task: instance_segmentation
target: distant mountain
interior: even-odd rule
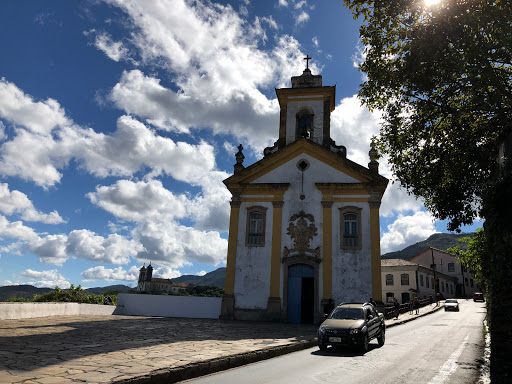
[[[445,233],[437,233],[430,236],[428,239],[409,246],[400,251],[387,253],[381,256],[382,259],[398,259],[409,260],[421,252],[430,247],[441,250],[446,251],[448,248],[458,246],[462,249],[465,249],[465,244],[458,242],[459,239],[473,235],[470,233],[455,234]]]
[[[202,285],[215,286],[224,289],[225,281],[226,267],[222,267],[208,273],[203,276],[191,275],[184,275],[177,278],[171,279],[171,281],[184,283],[196,285]]]
[[[100,294],[104,292],[111,291],[120,291],[123,293],[129,292],[132,288],[128,286],[124,285],[110,285],[112,286],[99,287],[84,289],[85,292],[89,293]]]
[[[14,285],[12,286],[6,286],[0,287],[0,302],[4,302],[8,299],[16,297],[27,299],[32,299],[35,294],[43,294],[53,290],[53,288],[38,288],[31,285]],[[112,285],[110,286],[84,289],[84,292],[91,294],[91,293],[100,294],[107,291],[115,291],[128,292],[131,288],[125,285]]]
[[[0,302],[6,301],[8,299],[16,297],[27,299],[32,299],[34,294],[43,294],[48,292],[52,290],[51,288],[38,288],[31,285],[15,285],[11,286],[6,286],[0,287]]]

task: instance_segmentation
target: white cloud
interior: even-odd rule
[[[227,253],[227,240],[221,238],[218,232],[210,231],[211,232],[199,231],[193,228],[183,226],[172,222],[166,223],[147,222],[142,224],[133,231],[133,237],[144,246],[144,250],[140,252],[137,257],[141,260],[148,260],[157,261],[159,265],[168,266],[172,268],[179,268],[195,262],[217,265],[225,261]]]
[[[303,0],[296,2],[295,6],[294,4],[295,9],[300,9],[306,6],[307,6],[307,2],[306,0]]]
[[[424,240],[436,232],[434,224],[434,219],[428,212],[420,211],[410,216],[406,216],[399,214],[396,220],[387,227],[388,231],[384,233],[381,238],[381,253],[383,254],[394,251],[400,250],[417,242]]]
[[[26,221],[41,222],[48,224],[57,224],[65,222],[55,210],[49,214],[42,213],[36,210],[32,203],[25,194],[16,190],[10,191],[7,183],[0,183],[0,212],[1,212],[7,215],[12,215],[16,212],[21,213],[21,218]]]
[[[316,48],[317,47],[319,46],[319,42],[317,37],[313,37],[312,40],[312,41]]]
[[[27,245],[27,250],[39,257],[40,262],[61,266],[69,257],[66,250],[67,236],[62,234],[56,235],[49,235],[29,241]]]
[[[1,120],[0,122],[0,141],[6,138],[5,127],[4,123]]]
[[[70,283],[66,279],[65,277],[59,274],[57,270],[37,271],[28,269],[20,273],[21,276],[26,277],[32,279],[39,279],[38,281],[34,281],[27,283],[39,287],[53,288],[57,286],[61,288],[66,289],[70,287]]]
[[[13,283],[12,281],[8,280],[4,280],[0,282],[0,286],[12,286],[21,285],[18,283]]]
[[[309,14],[304,11],[303,11],[295,17],[295,23],[296,25],[306,23],[310,18]]]
[[[180,271],[164,266],[162,266],[154,269],[153,276],[155,277],[167,279],[171,279],[179,277],[182,275]]]
[[[287,7],[288,6],[288,2],[285,0],[278,0],[278,5],[281,6]]]
[[[107,55],[111,59],[117,62],[127,57],[129,52],[127,48],[123,46],[123,42],[116,42],[111,39],[109,35],[105,33],[101,33],[96,36],[95,42],[95,46]]]
[[[83,281],[86,282],[99,280],[108,281],[119,281],[136,282],[138,278],[139,274],[139,270],[136,266],[132,266],[127,272],[121,267],[119,267],[112,269],[105,268],[104,266],[97,266],[86,270],[81,273],[84,279]]]
[[[34,102],[31,97],[26,95],[17,87],[13,84],[8,82],[5,78],[0,78],[0,116],[8,120],[24,126],[32,132],[39,134],[49,134],[56,126],[69,125],[70,121],[66,118],[64,109],[60,107],[59,103],[52,99],[48,99],[45,101]]]
[[[99,262],[114,264],[125,264],[129,263],[131,258],[137,255],[137,253],[142,251],[143,247],[136,241],[127,239],[117,234],[112,234],[105,238],[94,233],[88,230],[74,230],[68,236],[66,247],[67,254],[78,258]]]
[[[69,161],[74,158],[85,169],[98,177],[130,175],[147,166],[156,174],[164,172],[181,181],[196,183],[200,180],[213,168],[215,162],[213,147],[204,142],[194,145],[183,142],[176,143],[170,139],[159,136],[143,124],[128,116],[123,116],[118,119],[117,130],[111,135],[102,134],[75,125],[65,117],[57,102],[52,100],[53,110],[40,102],[35,102],[14,85],[3,80],[0,83],[0,116],[22,125],[29,129],[17,128],[15,137],[10,141],[5,142],[0,148],[0,174],[28,179],[44,187],[52,186],[61,180],[62,175],[58,169],[66,167]],[[4,98],[12,106],[8,109],[1,103]],[[45,220],[57,220],[55,214]],[[30,219],[36,218],[33,211]],[[50,121],[46,124],[42,123],[45,119]],[[26,116],[33,116],[33,121]]]
[[[197,276],[202,276],[206,275],[207,272],[203,270],[199,272],[198,271]]]
[[[9,222],[4,216],[0,215],[0,239],[7,238],[20,240],[24,241],[37,239],[38,237],[37,233],[31,228],[26,226],[20,221],[13,222]]]

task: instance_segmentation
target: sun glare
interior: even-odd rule
[[[441,0],[424,0],[425,5],[428,6],[434,5],[440,3]]]

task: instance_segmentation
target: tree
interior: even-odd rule
[[[355,18],[363,16],[366,23],[360,28],[360,36],[365,47],[365,59],[359,68],[368,75],[358,95],[369,108],[383,110],[384,120],[381,131],[380,149],[388,154],[394,174],[409,192],[424,199],[425,205],[438,219],[450,219],[449,230],[456,230],[463,224],[471,224],[478,213],[486,189],[493,179],[499,145],[512,130],[512,3],[508,0],[443,0],[428,7],[424,0],[381,0],[377,1],[345,0],[345,4],[354,12]]]
[[[493,383],[508,383],[512,374],[512,363],[507,357],[512,351],[512,336],[507,324],[512,312],[512,292],[509,288],[512,275],[512,202],[510,195],[512,188],[512,33],[512,2],[508,0],[441,0],[437,2],[421,0],[343,0],[357,18],[364,17],[364,23],[360,30],[361,40],[366,45],[364,62],[359,67],[368,76],[359,93],[362,102],[371,109],[379,109],[384,113],[379,142],[379,149],[388,155],[394,174],[408,192],[423,199],[425,205],[436,218],[449,220],[448,230],[460,230],[460,225],[471,224],[476,217],[484,217],[484,241],[471,257],[480,257],[482,276],[488,277],[490,302],[491,354],[491,379]],[[493,303],[498,303],[500,310],[492,311]]]

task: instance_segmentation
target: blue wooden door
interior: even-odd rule
[[[288,269],[288,279],[287,302],[287,312],[288,322],[293,323],[301,323],[301,315],[303,295],[303,278],[314,278],[314,272],[313,267],[303,264],[293,264]]]

